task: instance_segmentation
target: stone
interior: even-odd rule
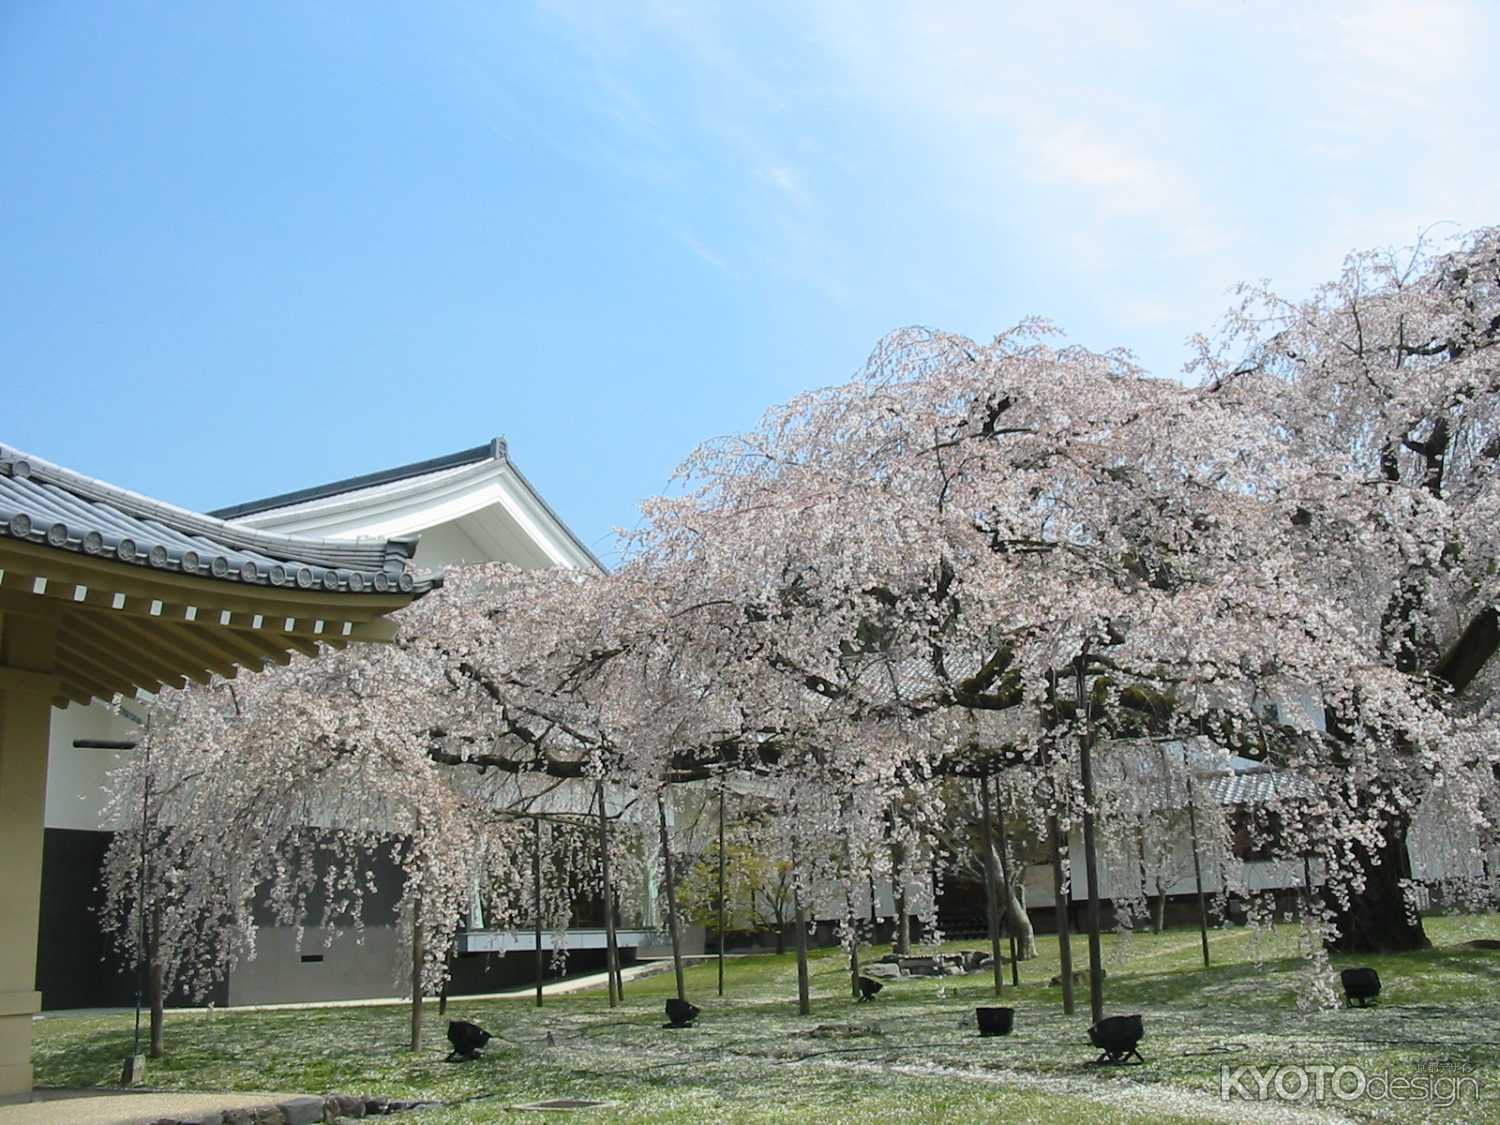
[[[321,1097],[304,1096],[283,1101],[278,1106],[286,1125],[321,1125],[324,1118],[324,1101]]]
[[[865,975],[878,979],[897,979],[902,975],[900,966],[894,963],[879,962],[866,966],[864,970]]]
[[[363,1098],[340,1094],[334,1096],[338,1106],[338,1116],[354,1118],[361,1118],[365,1116],[365,1102]]]
[[[1087,986],[1090,982],[1090,974],[1088,970],[1082,970],[1072,973],[1073,982],[1075,986]],[[1051,978],[1049,986],[1061,986],[1064,978],[1059,974]],[[1101,967],[1100,974],[1100,980],[1107,979],[1107,970]]]

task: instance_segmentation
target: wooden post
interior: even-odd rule
[[[678,1000],[686,1002],[684,970],[681,949],[681,941],[672,863],[663,794],[659,792],[657,797],[661,846],[663,855],[674,968]]]
[[[535,949],[535,1005],[539,1008],[543,1006],[544,959],[543,944],[541,869],[541,833],[540,818],[534,816],[533,877],[534,935]]]
[[[601,870],[606,936],[606,973],[608,981],[609,1004],[612,1009],[623,999],[621,984],[617,937],[614,919],[614,896],[611,877],[608,824],[604,787],[602,779],[596,783],[596,793],[599,805],[599,831],[601,855]]]
[[[1208,913],[1202,878],[1198,835],[1196,820],[1191,772],[1187,773],[1187,797],[1192,855],[1199,916],[1200,939],[1203,963],[1205,968],[1210,967],[1210,959],[1208,935]],[[1189,768],[1184,755],[1185,767]]]
[[[980,778],[982,841],[984,852],[983,873],[985,882],[988,929],[992,953],[993,991],[997,997],[1001,993],[1004,973],[999,924],[999,897],[995,874],[995,858],[990,794],[988,775],[984,774]]]
[[[994,782],[995,788],[995,812],[997,820],[998,846],[1003,878],[1004,906],[1001,917],[1009,920],[1011,906],[1014,896],[1009,863],[1007,826],[997,778]],[[1011,973],[1013,986],[1019,986],[1019,956],[1014,924],[1008,921],[1006,928],[1009,938],[1009,945],[1011,957]]]
[[[718,824],[719,833],[718,846],[718,937],[717,993],[721,998],[724,993],[726,914],[725,887],[726,870],[725,793],[727,782],[722,776],[719,795]]]

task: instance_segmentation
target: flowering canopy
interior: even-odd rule
[[[934,779],[1009,771],[1009,787],[1068,825],[1084,811],[1078,752],[1180,737],[1267,762],[1302,782],[1268,801],[1281,854],[1317,853],[1335,899],[1348,902],[1408,811],[1439,794],[1475,854],[1494,844],[1494,717],[1462,709],[1431,674],[1451,616],[1493,607],[1496,516],[1495,234],[1398,272],[1381,258],[1355,258],[1341,282],[1295,307],[1256,289],[1195,363],[1200,386],[1147,377],[1126,356],[1053,345],[1049,326],[1030,321],[986,344],[928,329],[901,330],[882,341],[856,380],[794,398],[749,433],[701,446],[682,467],[679,494],[650,501],[624,567],[604,577],[483,565],[453,573],[446,589],[405,610],[399,644],[298,663],[245,684],[232,711],[223,689],[164,698],[146,738],[172,804],[158,830],[182,918],[236,923],[243,948],[250,895],[265,882],[281,918],[300,919],[314,869],[336,916],[358,917],[365,869],[356,854],[380,834],[407,875],[403,901],[445,938],[478,880],[502,920],[527,909],[514,813],[541,778],[598,782],[647,796],[736,769],[775,780],[794,843],[852,878],[858,865],[889,875],[893,841],[951,814]],[[1125,767],[1100,773],[1110,791],[1090,809],[1131,834],[1146,822],[1136,773]],[[324,828],[329,866],[286,868],[285,845],[308,824]],[[184,920],[171,937],[205,966],[230,955],[223,939],[193,939]],[[112,865],[112,902],[128,902],[128,863]]]

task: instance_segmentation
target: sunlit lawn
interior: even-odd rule
[[[813,1016],[797,1015],[793,956],[731,958],[724,999],[717,998],[712,964],[689,968],[688,995],[705,1010],[694,1030],[663,1030],[662,1001],[674,990],[670,973],[628,983],[625,1006],[611,1011],[601,991],[550,998],[540,1011],[526,1000],[452,1002],[449,1015],[478,1022],[499,1036],[481,1061],[451,1065],[435,1005],[429,1008],[428,1046],[417,1055],[406,1051],[407,1010],[399,1007],[168,1014],[167,1057],[150,1064],[153,1085],[184,1090],[291,1090],[430,1098],[444,1107],[400,1118],[417,1123],[527,1120],[508,1106],[550,1098],[598,1098],[615,1104],[586,1116],[613,1121],[903,1121],[1440,1120],[1500,1122],[1500,953],[1460,947],[1472,938],[1500,938],[1500,917],[1428,918],[1433,951],[1362,959],[1380,971],[1385,990],[1374,1008],[1302,1014],[1296,1008],[1296,928],[1258,936],[1243,928],[1212,931],[1213,969],[1202,969],[1196,929],[1105,939],[1106,1011],[1145,1014],[1144,1066],[1098,1067],[1086,1038],[1088,991],[1080,988],[1076,1015],[1061,1014],[1055,938],[1039,937],[1040,957],[1021,966],[1022,986],[1005,988],[1000,1002],[1017,1008],[1016,1033],[1005,1039],[978,1039],[972,1007],[993,1000],[989,974],[893,981],[872,1004],[854,1004],[837,950],[813,955]],[[1477,1075],[1482,1098],[1448,1106],[1427,1101],[1221,1102],[1221,1065],[1355,1064],[1371,1075]],[[131,1018],[112,1016],[48,1018],[36,1024],[37,1082],[63,1086],[110,1085],[130,1045]],[[1075,968],[1086,964],[1086,943],[1074,939]]]

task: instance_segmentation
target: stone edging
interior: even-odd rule
[[[439,1102],[332,1094],[321,1097],[307,1096],[294,1098],[277,1103],[176,1116],[163,1116],[151,1120],[151,1125],[312,1125],[367,1117],[386,1116],[410,1110],[437,1106]]]

